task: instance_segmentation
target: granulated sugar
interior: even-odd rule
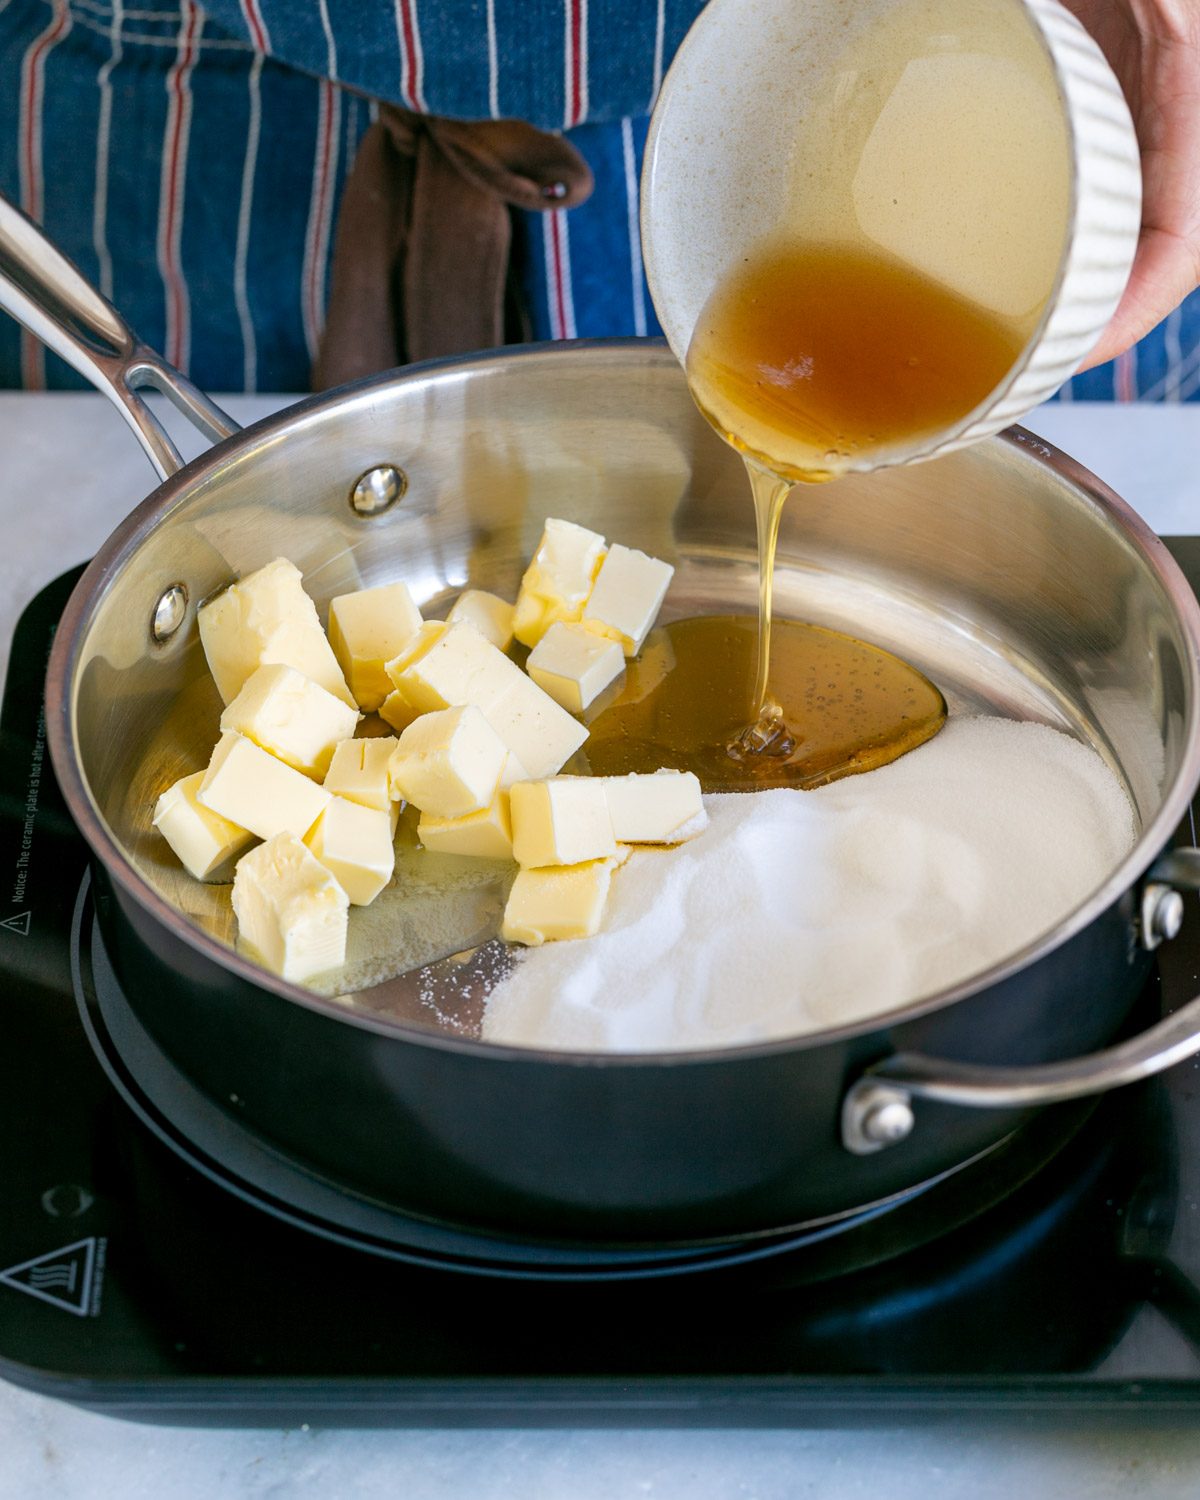
[[[708,1047],[795,1035],[884,1012],[969,977],[1049,931],[1097,888],[1131,847],[1135,836],[1132,809],[1119,783],[1095,751],[1045,726],[983,718],[952,720],[934,740],[889,766],[809,793],[789,789],[706,797],[711,826],[694,842],[672,850],[638,850],[615,875],[603,930],[592,939],[549,944],[526,952],[489,998],[483,1026],[485,1038],[550,1048],[629,1051]]]

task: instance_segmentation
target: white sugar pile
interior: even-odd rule
[[[886,768],[811,792],[787,790],[708,796],[710,827],[697,840],[671,851],[638,850],[615,875],[603,930],[597,937],[529,950],[489,998],[483,1026],[485,1038],[552,1048],[631,1051],[707,1047],[801,1034],[886,1011],[975,974],[1053,928],[1096,889],[1133,845],[1135,833],[1131,807],[1117,780],[1095,751],[1045,726],[983,718],[952,720],[933,741]]]

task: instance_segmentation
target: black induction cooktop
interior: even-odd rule
[[[1008,1415],[1061,1417],[1133,1410],[1148,1419],[1200,1411],[1200,1076],[1197,1062],[1093,1104],[1052,1111],[976,1167],[888,1209],[822,1232],[709,1248],[702,1253],[556,1254],[402,1223],[269,1159],[171,1070],[126,1012],[91,917],[84,848],[62,805],[46,755],[40,693],[49,643],[76,573],[47,587],[24,612],[14,641],[0,734],[0,1378],[98,1411],[151,1422],[227,1425],[822,1425]],[[1182,936],[1166,946],[1140,1006],[1149,1020],[1191,999],[1200,983],[1200,913],[1192,896]],[[1194,585],[1200,584],[1200,541],[1171,543]]]

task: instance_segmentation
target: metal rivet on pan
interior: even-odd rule
[[[185,620],[189,596],[186,586],[179,582],[168,587],[160,596],[154,609],[151,622],[151,633],[154,640],[160,644],[167,642],[178,630]]]
[[[890,1145],[906,1138],[912,1131],[915,1121],[911,1106],[903,1101],[893,1099],[878,1104],[869,1110],[862,1121],[862,1133],[868,1141],[881,1145]]]
[[[1162,942],[1173,940],[1178,934],[1182,926],[1185,908],[1181,894],[1170,886],[1152,881],[1146,886],[1142,900],[1142,941],[1144,948],[1153,952]]]
[[[404,470],[390,464],[382,464],[367,470],[357,480],[350,493],[350,505],[357,515],[364,517],[376,516],[386,510],[403,497],[407,488],[408,480]]]
[[[908,1092],[882,1080],[867,1076],[859,1079],[849,1090],[842,1106],[842,1144],[855,1155],[869,1155],[902,1141],[912,1133],[916,1122]]]

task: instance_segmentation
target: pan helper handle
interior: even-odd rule
[[[57,354],[115,403],[134,431],[160,478],[166,478],[183,466],[183,458],[157,417],[138,393],[146,387],[163,393],[205,436],[215,442],[238,432],[237,424],[183,376],[142,343],[116,311],[22,211],[0,195],[0,306],[48,349]]]
[[[1142,1033],[1119,1044],[1087,1056],[1024,1067],[991,1067],[901,1052],[871,1067],[849,1088],[843,1102],[841,1123],[842,1145],[855,1155],[873,1154],[906,1139],[915,1130],[914,1097],[971,1108],[1018,1109],[1038,1107],[1102,1093],[1153,1076],[1200,1052],[1200,1000],[1199,996]],[[1176,934],[1183,911],[1177,889],[1200,891],[1200,849],[1187,848],[1168,851],[1149,869],[1142,885],[1140,941],[1149,950]]]

